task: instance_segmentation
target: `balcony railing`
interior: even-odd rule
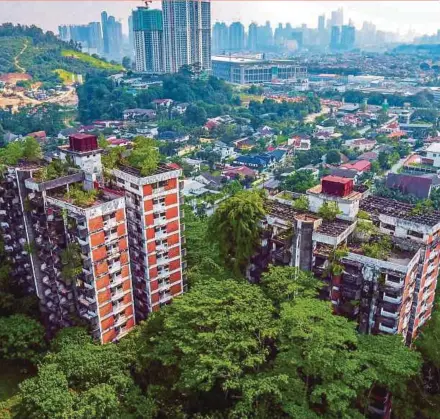
[[[391,312],[387,311],[382,308],[381,311],[381,316],[388,317],[388,318],[397,319],[399,315],[398,313]]]
[[[389,302],[395,304],[400,304],[402,301],[402,296],[396,297],[390,296],[384,293],[383,297],[383,301]]]
[[[379,326],[379,330],[386,333],[391,334],[396,334],[398,329],[396,328],[398,327],[388,327],[380,323]]]

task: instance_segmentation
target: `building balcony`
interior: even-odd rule
[[[105,243],[108,243],[114,241],[118,239],[118,234],[116,233],[112,233],[112,234],[105,236]]]
[[[80,316],[88,320],[91,320],[97,317],[97,313],[93,311],[87,310],[83,310],[85,311],[80,311]]]
[[[123,324],[127,322],[128,318],[127,316],[123,315],[118,315],[120,316],[116,316],[114,326],[117,327],[122,325]]]
[[[111,300],[114,301],[119,299],[123,297],[125,293],[122,289],[112,293],[111,296]]]
[[[162,304],[169,302],[171,299],[172,301],[173,295],[170,293],[165,293],[159,296],[159,303]]]
[[[168,277],[170,274],[170,273],[169,269],[165,269],[167,270],[158,271],[157,278],[157,279],[164,278]]]
[[[103,225],[104,230],[107,230],[117,226],[117,222],[115,218],[112,218],[104,222]]]
[[[124,281],[124,279],[119,275],[115,277],[110,281],[110,287],[114,287],[123,283]]]
[[[153,205],[153,212],[164,212],[162,211],[166,210],[166,205],[164,204],[157,204]]]
[[[113,304],[113,313],[116,314],[124,310],[131,305],[131,303],[123,304],[124,303],[120,303],[118,304]]]
[[[156,240],[160,240],[166,238],[168,235],[169,234],[165,231],[159,230],[161,231],[156,232],[155,234],[155,238]]]
[[[154,219],[154,226],[162,225],[167,223],[167,218],[165,217],[159,217]]]
[[[402,296],[395,297],[395,296],[388,295],[384,293],[383,296],[383,301],[395,304],[401,304],[402,300]]]
[[[108,271],[111,275],[112,274],[120,270],[121,269],[121,265],[120,262],[116,262],[111,265],[108,266]]]
[[[399,313],[391,312],[387,311],[382,308],[381,311],[381,316],[393,319],[397,319],[399,317]]]
[[[398,329],[397,326],[393,327],[388,327],[380,323],[379,326],[379,330],[382,332],[390,334],[396,334]]]

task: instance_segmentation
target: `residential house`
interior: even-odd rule
[[[37,132],[33,132],[26,135],[29,137],[32,137],[38,141],[40,143],[45,142],[47,138],[46,132],[44,131],[35,131]]]
[[[233,147],[224,143],[220,141],[216,141],[214,145],[213,152],[217,153],[221,155],[221,159],[224,160],[231,157],[235,157],[237,155],[236,154]]]
[[[346,139],[345,146],[351,149],[357,149],[362,152],[371,150],[372,149],[376,146],[377,142],[374,140],[367,139],[363,138],[347,140]]]
[[[345,169],[354,170],[359,174],[369,171],[371,168],[371,163],[367,160],[359,160],[353,163],[345,163],[340,166],[340,167]]]
[[[171,99],[156,99],[152,101],[153,105],[155,105],[156,109],[162,108],[162,109],[166,108],[167,109],[172,105],[174,101]]]
[[[291,137],[293,138],[289,138],[287,144],[297,151],[307,151],[311,149],[311,140],[309,139],[302,139],[298,137]]]
[[[414,195],[420,199],[425,199],[429,198],[433,184],[433,178],[430,176],[421,176],[406,174],[389,173],[386,180],[386,186],[391,189],[398,189],[401,193]]]
[[[371,151],[363,153],[359,156],[358,157],[359,160],[364,160],[373,161],[377,159],[378,157],[378,153]]]
[[[235,148],[239,150],[252,150],[255,146],[255,141],[252,139],[248,137],[246,137],[244,138],[238,139],[234,141],[233,142]]]
[[[207,172],[205,172],[200,174],[194,179],[197,181],[203,184],[208,188],[215,190],[217,190],[221,189],[223,185],[222,178],[221,176],[214,176]]]
[[[124,110],[123,115],[124,120],[150,120],[155,118],[156,116],[156,111],[152,109],[133,108],[135,109],[128,109]]]
[[[222,173],[222,175],[229,179],[229,180],[243,177],[243,178],[248,177],[255,179],[257,176],[257,172],[254,170],[246,166],[235,167],[229,166],[229,167],[224,169]]]

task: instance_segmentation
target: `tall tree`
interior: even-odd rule
[[[249,262],[250,258],[254,253],[260,237],[260,229],[259,224],[265,214],[262,195],[257,192],[242,191],[222,202],[217,209],[209,221],[208,235],[211,241],[218,244],[221,256],[227,265],[232,267],[237,272],[244,272]]]

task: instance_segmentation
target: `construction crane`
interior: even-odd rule
[[[148,9],[149,8],[149,4],[152,3],[152,0],[145,0],[144,3],[145,3],[145,7]]]

